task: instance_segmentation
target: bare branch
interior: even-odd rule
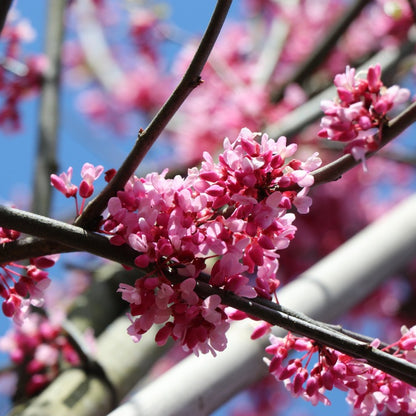
[[[183,78],[173,93],[145,130],[140,132],[135,145],[115,176],[100,194],[88,204],[82,215],[74,223],[85,228],[91,228],[106,207],[109,199],[116,194],[118,190],[122,189],[125,184],[137,168],[151,147],[174,115],[191,92],[202,82],[200,76],[203,68],[214,45],[222,27],[231,4],[231,0],[218,0],[217,5],[204,35],[191,63]]]
[[[342,35],[343,35],[350,25],[362,11],[372,0],[356,0],[342,16],[340,20],[330,29],[326,36],[313,52],[309,55],[307,60],[303,62],[281,88],[273,94],[272,101],[275,102],[279,101],[282,97],[286,86],[292,83],[301,83],[307,75],[314,71],[319,65],[321,65]]]
[[[2,31],[6,21],[9,9],[12,3],[12,0],[2,0],[0,3],[0,33]]]
[[[59,118],[59,98],[61,63],[61,48],[64,30],[64,15],[66,4],[66,0],[50,0],[49,3],[46,36],[46,53],[48,60],[48,69],[44,76],[41,92],[40,101],[38,144],[34,177],[32,208],[34,212],[44,215],[48,215],[50,209],[52,190],[50,184],[50,175],[57,171],[56,153]]]
[[[108,238],[102,235],[91,232],[77,226],[72,225],[35,214],[11,208],[0,206],[0,224],[4,227],[16,230],[55,242],[55,247],[54,252],[85,251],[119,263],[134,266],[134,259],[137,255],[137,252],[128,246],[118,247],[111,244]]]
[[[314,340],[319,343],[335,349],[352,357],[365,359],[370,365],[383,371],[411,385],[416,387],[416,365],[385,352],[372,347],[367,343],[353,338],[336,330],[331,327],[313,320],[281,306],[261,299],[248,299],[223,290],[218,289],[204,282],[197,281],[196,291],[200,297],[205,298],[213,294],[219,295],[222,299],[222,303],[232,307],[274,325]]]

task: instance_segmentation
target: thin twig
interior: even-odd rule
[[[346,31],[350,25],[362,11],[372,0],[356,0],[345,13],[343,13],[341,18],[330,30],[322,41],[313,52],[309,55],[307,60],[302,63],[288,80],[284,84],[280,89],[273,94],[272,99],[273,102],[278,102],[282,97],[286,86],[293,83],[301,83],[305,77],[311,74],[318,66],[322,64],[339,39]]]
[[[387,149],[385,148],[377,152],[377,156],[386,160],[397,162],[401,164],[416,167],[416,154],[407,153],[403,150],[399,150]],[[344,143],[327,140],[325,140],[318,144],[321,149],[332,151],[338,155],[344,149],[345,145]]]
[[[211,295],[216,294],[220,296],[222,303],[261,319],[269,323],[306,337],[355,358],[364,358],[370,365],[383,371],[411,385],[416,387],[416,365],[370,346],[367,342],[362,342],[318,322],[310,318],[306,320],[301,317],[295,312],[293,313],[286,308],[284,311],[277,305],[270,306],[260,302],[256,299],[248,299],[214,287],[204,282],[198,281],[195,290],[200,297],[205,298]]]
[[[34,176],[32,210],[37,213],[44,215],[48,215],[50,210],[52,190],[50,184],[50,175],[56,172],[57,168],[56,156],[59,116],[59,98],[61,63],[61,49],[64,31],[64,15],[66,4],[66,0],[50,0],[49,3],[46,36],[46,55],[48,59],[48,69],[44,76],[43,83],[41,88],[39,122],[38,142],[35,171]]]
[[[116,194],[117,191],[123,188],[125,184],[135,171],[151,147],[185,100],[194,89],[202,82],[200,76],[203,68],[214,45],[222,27],[231,4],[231,0],[218,0],[217,4],[209,24],[198,48],[183,78],[175,90],[148,126],[144,131],[140,131],[136,143],[115,176],[100,194],[89,203],[83,213],[75,222],[75,224],[84,228],[91,228],[96,224],[96,220],[106,208],[109,199]]]

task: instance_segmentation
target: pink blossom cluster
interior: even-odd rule
[[[149,271],[148,278],[136,281],[135,287],[124,285],[120,288],[125,299],[131,303],[131,317],[138,316],[128,331],[139,338],[154,323],[161,323],[181,312],[180,329],[176,328],[175,320],[167,322],[161,331],[187,345],[187,335],[178,336],[187,326],[193,327],[196,312],[204,317],[209,304],[209,311],[217,311],[216,318],[224,330],[228,327],[224,322],[227,317],[216,297],[199,302],[192,291],[201,272],[211,269],[209,283],[243,296],[252,297],[257,295],[270,298],[279,284],[276,274],[278,267],[278,251],[287,247],[294,236],[296,229],[293,224],[296,215],[287,211],[295,208],[301,213],[308,213],[311,200],[307,195],[308,188],[314,183],[310,172],[318,167],[321,162],[316,153],[304,162],[291,158],[298,147],[294,144],[287,145],[284,136],[275,141],[264,135],[256,142],[257,135],[244,127],[235,140],[224,139],[224,151],[217,162],[206,152],[200,169],[189,169],[187,177],[166,178],[166,170],[161,175],[152,173],[143,178],[132,177],[121,192],[109,201],[108,208],[109,215],[103,225],[103,231],[112,234],[111,242],[116,245],[128,244],[139,253],[134,264]],[[174,272],[183,283],[170,283],[168,273]],[[209,332],[199,329],[200,343],[207,341]],[[195,312],[185,313],[190,308]],[[185,282],[188,293],[183,289]]]
[[[44,269],[53,266],[60,255],[49,255],[30,259],[30,265],[23,265],[12,262],[0,265],[0,296],[4,299],[2,305],[2,310],[5,316],[12,317],[14,321],[17,325],[21,325],[29,312],[29,305],[40,307],[44,302],[44,291],[50,285],[50,280],[47,273]],[[0,227],[0,244],[6,244],[17,239],[21,235],[17,232]]]
[[[79,187],[71,183],[72,179],[73,168],[69,167],[67,171],[60,174],[61,175],[52,174],[50,177],[51,185],[66,196],[67,198],[74,197],[76,202],[77,211],[77,215],[81,214],[86,200],[88,198],[94,193],[94,181],[98,179],[105,169],[100,165],[96,166],[96,167],[89,163],[85,163],[81,170],[81,174],[82,180]],[[78,207],[77,195],[78,191],[80,196],[83,200],[80,209]]]
[[[132,323],[128,330],[129,334],[135,342],[139,341],[142,335],[155,324],[164,324],[155,336],[155,340],[158,345],[164,345],[169,337],[180,343],[184,351],[192,351],[198,356],[199,352],[206,353],[211,352],[215,357],[216,351],[223,351],[227,344],[225,334],[229,327],[224,309],[220,304],[221,300],[218,295],[212,295],[203,300],[198,297],[194,291],[196,280],[190,277],[179,284],[173,284],[161,275],[161,277],[148,277],[136,280],[134,287],[121,283],[118,291],[122,293],[122,298],[131,304],[129,317]]]
[[[334,81],[339,96],[334,100],[323,100],[321,106],[325,114],[321,121],[321,129],[318,135],[335,141],[348,142],[344,152],[351,153],[356,160],[364,160],[365,153],[378,150],[380,138],[376,134],[387,120],[387,114],[392,110],[409,99],[410,91],[395,85],[386,89],[381,80],[381,65],[370,66],[366,78],[359,78],[355,73],[355,69],[347,66],[345,73],[336,75]]]
[[[22,44],[25,42],[31,42],[35,36],[34,30],[27,19],[9,19],[6,24],[2,32],[2,41],[3,57],[0,66],[0,92],[1,96],[0,113],[0,126],[13,131],[20,129],[20,122],[19,103],[26,97],[38,91],[42,81],[43,75],[47,67],[47,62],[45,57],[41,55],[31,56],[25,57],[22,52]]]
[[[68,365],[75,366],[80,364],[79,356],[64,334],[60,324],[56,322],[52,322],[47,318],[36,313],[31,313],[27,318],[21,327],[16,327],[8,331],[0,340],[0,350],[10,353],[10,358],[18,373],[26,376],[20,379],[25,381],[22,387],[23,391],[17,392],[26,397],[30,397],[37,394],[56,378],[64,365]]]
[[[305,338],[296,337],[290,333],[284,338],[280,338],[270,335],[271,344],[266,348],[266,352],[273,355],[272,359],[265,358],[270,373],[278,380],[283,381],[285,386],[294,397],[301,397],[315,405],[321,402],[327,405],[331,403],[324,394],[334,388],[349,392],[346,399],[352,406],[354,415],[367,416],[373,416],[387,409],[392,413],[409,414],[416,414],[416,389],[404,382],[367,364],[365,360],[353,358],[349,356]],[[416,326],[409,329],[403,328],[400,340],[384,349],[395,348],[394,356],[416,363]],[[305,353],[302,357],[286,360],[291,350]],[[308,369],[312,357],[315,353],[319,354],[317,362]],[[380,347],[380,341],[376,338],[370,345],[375,348]]]

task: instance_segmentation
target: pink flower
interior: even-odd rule
[[[347,401],[353,406],[355,415],[373,416],[386,409],[396,414],[402,411],[407,414],[414,414],[416,410],[416,388],[409,385],[379,370],[372,367],[363,361],[350,357],[325,346],[319,346],[307,339],[296,337],[289,333],[285,338],[270,337],[270,346],[266,347],[266,352],[273,355],[272,359],[265,358],[266,365],[268,363],[270,373],[278,380],[284,380],[285,387],[296,397],[301,397],[315,405],[319,402],[329,405],[329,401],[325,396],[326,390],[331,390],[335,387],[348,392]],[[291,359],[286,363],[286,359],[291,349],[306,352],[301,358]],[[396,343],[391,345],[402,347],[403,338],[410,339],[414,338],[413,330],[404,330],[402,338]],[[311,369],[307,368],[312,355],[317,353],[319,357],[317,362]],[[394,355],[406,359],[406,351],[398,349]],[[374,348],[379,347],[380,341],[376,339],[370,344]]]
[[[356,77],[354,68],[347,67],[345,74],[339,74],[335,76],[334,83],[337,88],[338,98],[332,101],[326,100],[320,104],[325,114],[321,121],[321,129],[318,135],[329,139],[348,143],[344,150],[347,153],[351,153],[356,160],[362,160],[365,169],[365,154],[378,148],[379,144],[376,134],[383,124],[388,113],[409,99],[410,94],[409,90],[401,88],[396,85],[386,89],[381,80],[381,68],[379,64],[369,68],[366,79]]]
[[[66,173],[64,172],[58,176],[55,174],[51,174],[51,185],[66,196],[68,198],[76,195],[79,188],[71,183],[72,177],[73,168],[69,167]]]
[[[83,179],[79,188],[81,198],[87,198],[91,196],[94,190],[93,182],[99,177],[104,170],[103,166],[99,165],[96,167],[89,163],[85,163],[82,168],[81,172],[81,176]]]

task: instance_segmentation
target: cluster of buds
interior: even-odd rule
[[[345,152],[352,154],[355,159],[364,161],[365,154],[378,149],[379,145],[380,129],[387,120],[386,115],[399,105],[407,101],[410,95],[409,90],[395,85],[386,89],[381,80],[381,69],[379,64],[369,68],[365,79],[357,77],[354,68],[347,67],[345,73],[336,75],[334,81],[339,96],[334,100],[323,100],[321,106],[325,114],[321,121],[321,129],[318,135],[335,141],[346,142]]]
[[[315,405],[321,402],[329,406],[330,402],[324,393],[335,388],[348,392],[347,400],[352,406],[356,415],[371,416],[388,409],[391,413],[416,414],[416,389],[402,381],[369,365],[363,360],[354,358],[305,338],[299,338],[289,333],[285,338],[280,338],[270,335],[271,344],[266,348],[266,352],[273,355],[272,359],[265,358],[270,373],[278,380],[283,381],[285,386],[294,397],[301,397]],[[395,348],[394,355],[416,364],[416,326],[410,329],[402,328],[402,336],[399,341],[386,347],[386,351]],[[291,350],[305,353],[302,357],[286,360]],[[313,354],[318,354],[318,361],[308,369]],[[375,348],[380,348],[380,341],[376,338],[370,345]]]
[[[286,145],[286,139],[282,137],[275,141],[264,135],[257,141],[258,134],[244,128],[235,140],[224,139],[224,150],[216,164],[207,152],[201,167],[189,169],[187,177],[166,178],[166,172],[149,174],[144,178],[132,177],[121,192],[109,201],[108,208],[109,215],[103,224],[103,232],[112,235],[110,242],[116,245],[127,244],[138,252],[135,262],[138,267],[147,269],[148,277],[131,286],[123,284],[120,288],[124,298],[130,303],[132,324],[128,332],[137,340],[154,323],[165,324],[157,337],[164,340],[169,335],[181,342],[185,349],[204,352],[223,349],[227,315],[217,296],[211,296],[201,302],[193,291],[199,274],[207,269],[209,261],[212,265],[209,283],[216,287],[232,291],[239,295],[250,297],[260,296],[270,298],[279,284],[276,274],[278,267],[278,251],[287,247],[294,236],[296,229],[292,223],[296,214],[287,211],[296,209],[301,213],[307,213],[312,200],[307,196],[308,189],[313,183],[311,172],[322,163],[315,153],[305,163],[295,159],[289,160],[296,150],[296,144]],[[169,275],[175,274],[177,280],[173,282]]]

